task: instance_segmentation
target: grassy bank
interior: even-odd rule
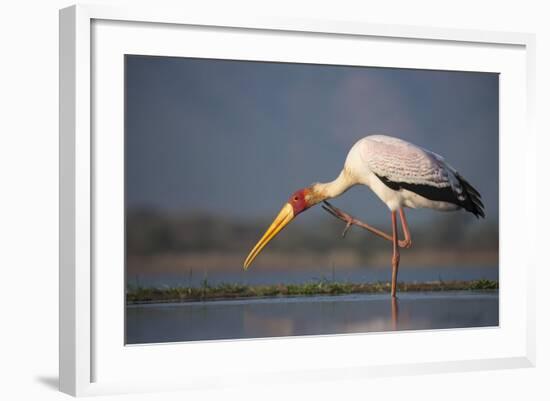
[[[390,284],[386,282],[365,283],[336,282],[325,280],[300,284],[286,284],[253,286],[238,284],[228,284],[210,285],[206,282],[200,287],[149,288],[143,287],[132,287],[127,289],[126,298],[128,304],[163,302],[182,302],[261,297],[332,295],[368,293],[385,293],[390,291]],[[498,282],[490,280],[476,280],[474,281],[444,281],[417,283],[398,283],[398,292],[404,292],[471,290],[493,290],[498,289]]]

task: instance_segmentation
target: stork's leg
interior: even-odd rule
[[[405,237],[404,241],[399,241],[399,245],[402,247],[406,248],[410,248],[412,244],[411,236],[409,230],[406,218],[404,212],[403,208],[399,208],[399,211],[401,223],[403,231]]]
[[[392,267],[391,297],[396,297],[397,276],[398,272],[399,262],[400,256],[399,251],[398,238],[397,225],[397,221],[396,212],[392,210],[391,214],[392,222],[393,246]]]
[[[359,220],[335,207],[327,201],[324,201],[323,209],[330,213],[330,214],[346,223],[346,227],[342,235],[344,236],[352,225],[355,225],[367,230],[372,233],[386,240],[393,242],[393,236],[382,231]],[[403,231],[405,236],[405,240],[398,240],[398,246],[404,248],[409,248],[412,243],[404,212],[401,208],[400,210],[400,215]]]
[[[405,238],[404,240],[398,240],[397,220],[396,211],[391,211],[392,221],[392,236],[361,221],[333,206],[329,202],[324,201],[323,209],[342,221],[346,222],[346,227],[343,233],[344,237],[349,228],[353,225],[356,225],[369,231],[380,237],[392,242],[393,246],[392,267],[392,274],[391,295],[394,299],[396,296],[397,278],[400,256],[399,247],[408,248],[412,245],[411,237],[406,218],[403,209],[399,207],[399,213],[402,227]]]

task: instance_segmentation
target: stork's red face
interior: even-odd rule
[[[288,202],[293,208],[294,217],[310,207],[306,201],[306,197],[307,189],[300,189],[291,195]]]
[[[311,206],[307,201],[309,189],[305,188],[297,191],[293,194],[291,196],[288,201],[283,207],[271,225],[249,254],[244,263],[244,269],[246,270],[261,251],[269,242],[273,238],[299,214]]]

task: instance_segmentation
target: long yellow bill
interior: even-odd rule
[[[294,213],[293,208],[288,202],[281,210],[271,225],[267,230],[263,236],[254,247],[249,254],[244,263],[244,269],[247,270],[250,265],[261,251],[269,242],[273,238],[294,218]]]

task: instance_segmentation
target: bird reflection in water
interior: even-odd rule
[[[337,296],[332,300],[297,302],[276,302],[263,305],[267,308],[245,308],[242,320],[242,331],[247,334],[246,337],[261,337],[329,334],[360,333],[390,331],[401,329],[399,322],[399,299],[392,297],[388,300],[380,299],[371,301],[366,309],[355,302],[340,301]],[[407,318],[404,323],[407,325]]]
[[[398,302],[397,297],[390,297],[391,301],[391,311],[392,329],[394,330],[398,330],[398,314],[399,316]]]

